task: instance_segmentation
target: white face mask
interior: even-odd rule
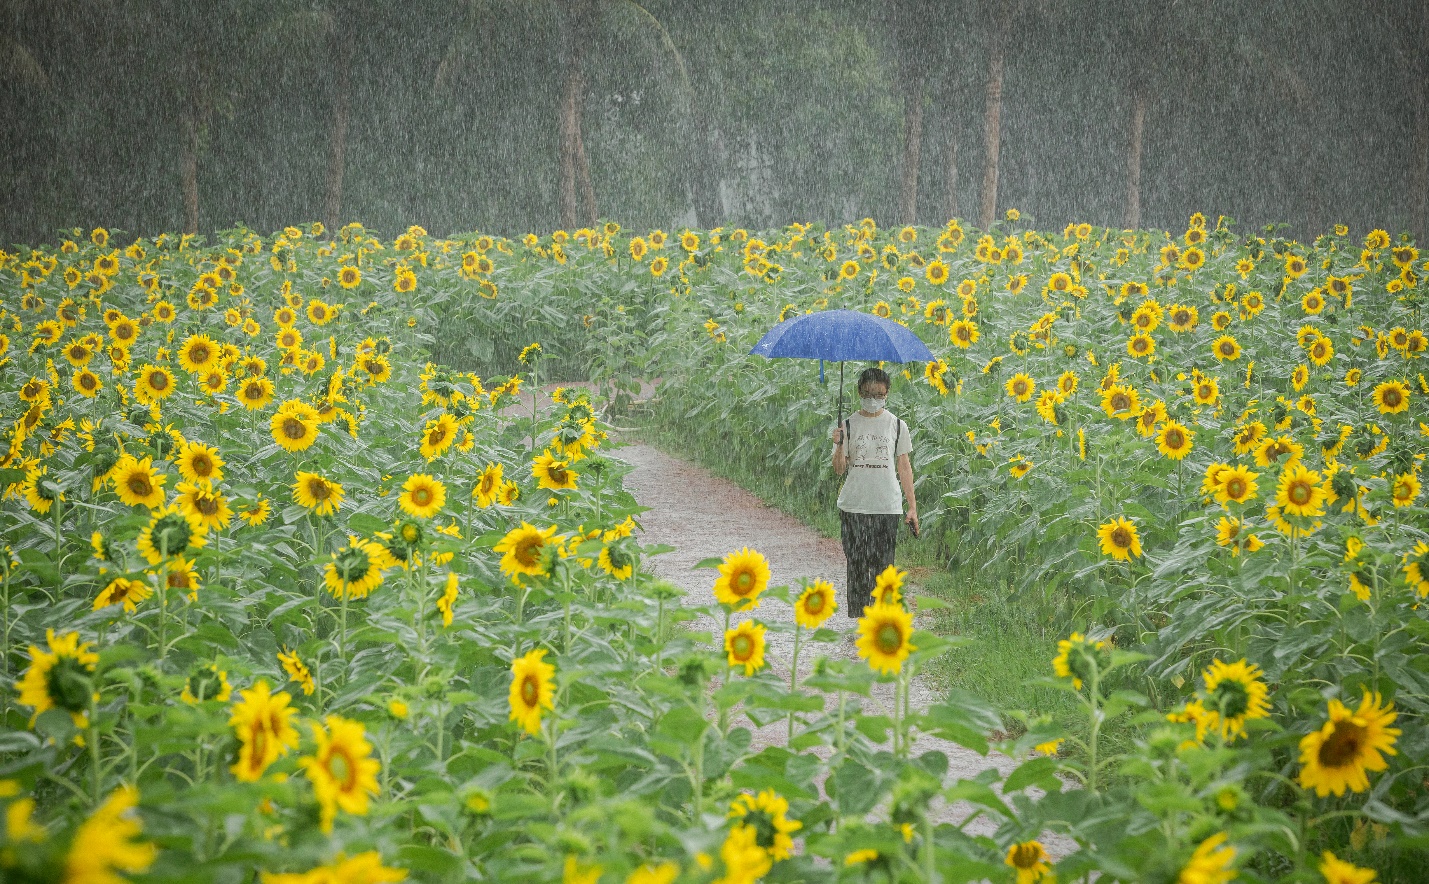
[[[862,409],[867,412],[872,413],[876,413],[884,409],[886,401],[886,397],[880,398],[862,397],[861,400]]]

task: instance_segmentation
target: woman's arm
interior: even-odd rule
[[[916,531],[918,527],[918,518],[911,463],[909,453],[898,455],[896,465],[898,479],[904,495],[908,503],[908,508],[905,520],[911,523]]]
[[[847,466],[847,459],[844,451],[843,426],[838,426],[833,431],[832,436],[835,443],[835,447],[832,460],[833,469],[835,474],[841,476],[846,472]]]

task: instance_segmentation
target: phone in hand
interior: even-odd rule
[[[904,523],[915,538],[920,537],[920,531],[916,524],[911,521],[905,520]]]

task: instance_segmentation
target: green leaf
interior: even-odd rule
[[[1049,791],[1056,791],[1060,789],[1060,782],[1055,775],[1058,763],[1053,757],[1037,757],[1022,764],[1008,776],[1003,785],[1003,793],[1020,791],[1030,786],[1036,786]]]

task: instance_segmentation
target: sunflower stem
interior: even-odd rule
[[[798,660],[800,645],[800,637],[802,630],[802,626],[796,622],[791,665],[790,684],[790,690],[791,696],[797,690],[798,678]],[[795,716],[791,710],[788,717],[788,730],[786,744],[792,742]]]
[[[158,590],[161,598],[160,627],[158,650],[160,665],[165,661],[167,650],[168,602],[168,569],[169,565],[167,555],[163,560],[160,572]]]
[[[99,734],[97,724],[97,704],[91,692],[88,714],[88,746],[92,771],[92,797],[95,808],[100,804],[102,795],[102,778]]]

